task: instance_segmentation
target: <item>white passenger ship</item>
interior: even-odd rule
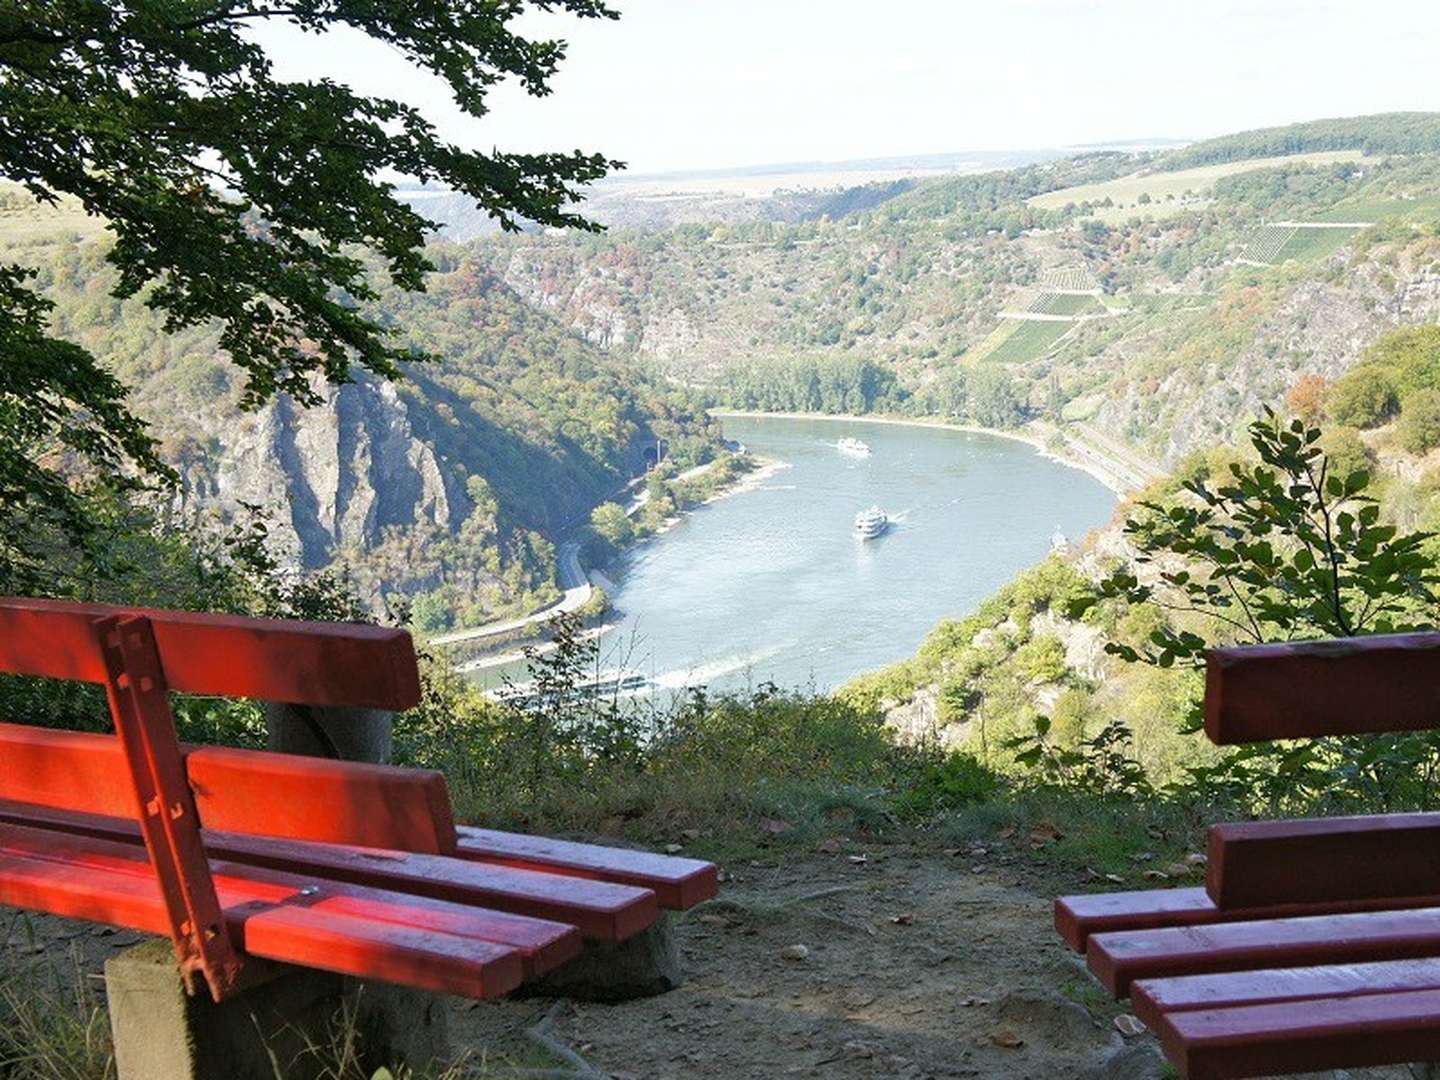
[[[863,540],[873,539],[881,535],[888,528],[889,520],[885,512],[876,505],[856,515],[854,522],[854,530],[857,537]]]

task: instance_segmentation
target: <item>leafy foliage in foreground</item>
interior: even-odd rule
[[[378,295],[360,248],[376,252],[390,280],[404,290],[421,290],[431,265],[421,249],[428,223],[376,176],[390,173],[443,182],[470,197],[510,229],[523,218],[558,226],[587,224],[567,209],[579,185],[600,177],[612,163],[597,155],[478,153],[447,144],[415,109],[392,99],[362,97],[332,80],[283,82],[248,30],[266,21],[284,21],[312,35],[343,27],[386,43],[444,82],[461,110],[484,116],[490,86],[512,76],[532,95],[543,95],[565,52],[562,43],[524,38],[511,25],[526,5],[470,2],[433,4],[258,0],[249,4],[192,5],[149,0],[102,4],[81,0],[19,0],[0,11],[0,171],[44,203],[72,199],[114,233],[115,297],[138,297],[164,315],[167,332],[215,323],[219,347],[246,375],[244,402],[253,406],[284,390],[302,404],[318,401],[314,380],[347,381],[353,363],[390,378],[414,352],[363,305]],[[73,458],[95,476],[132,466],[163,480],[170,475],[126,402],[124,390],[93,355],[47,330],[48,303],[36,293],[26,268],[0,265],[0,506],[6,513],[0,558],[14,565],[31,557],[16,518],[46,516],[78,538],[87,532],[88,514],[64,480]],[[614,16],[599,0],[551,0],[538,6],[587,18]]]
[[[1147,501],[1125,529],[1150,580],[1142,583],[1134,570],[1120,569],[1099,583],[1096,596],[1073,605],[1077,613],[1104,599],[1121,599],[1131,606],[1154,605],[1179,617],[1156,627],[1142,645],[1110,642],[1106,650],[1129,663],[1199,670],[1212,643],[1247,643],[1434,629],[1438,575],[1427,532],[1404,532],[1380,519],[1380,506],[1368,492],[1369,473],[1334,474],[1318,429],[1296,419],[1287,425],[1269,411],[1249,429],[1258,463],[1231,463],[1228,478],[1215,485],[1197,477],[1184,483],[1185,499],[1166,505]],[[1440,732],[1255,743],[1193,767],[1172,787],[1182,795],[1271,810],[1386,809],[1399,805],[1432,806],[1440,795]],[[1194,699],[1184,730],[1194,739],[1201,725],[1198,699]]]

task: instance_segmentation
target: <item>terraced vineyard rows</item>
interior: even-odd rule
[[[1291,259],[1301,261],[1326,257],[1347,243],[1360,230],[1330,228],[1300,228],[1294,230],[1273,261],[1280,262]]]
[[[1043,271],[1040,280],[1041,287],[1050,292],[1099,294],[1100,290],[1100,281],[1086,267],[1070,267]]]
[[[1042,356],[1073,328],[1074,324],[1067,321],[1024,321],[994,349],[982,357],[984,363],[996,362],[1008,364],[1029,362]]]
[[[1253,233],[1242,252],[1241,257],[1244,261],[1270,265],[1276,262],[1279,254],[1297,231],[1294,226],[1276,226],[1266,225],[1259,228]]]
[[[1046,292],[1039,295],[1027,306],[1026,311],[1035,314],[1060,315],[1071,316],[1103,310],[1100,303],[1094,296],[1071,293],[1056,293]]]

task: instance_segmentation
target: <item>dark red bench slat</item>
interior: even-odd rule
[[[1220,908],[1430,896],[1440,891],[1440,813],[1411,813],[1278,821],[1226,823],[1210,827],[1208,839],[1207,891]]]
[[[201,823],[207,827],[242,833],[439,853],[454,852],[456,839],[446,782],[440,772],[217,747],[184,748],[185,766]],[[121,745],[114,736],[0,723],[0,799],[108,816],[134,818],[138,812]]]
[[[1440,910],[1430,909],[1330,915],[1224,923],[1201,926],[1095,934],[1089,940],[1086,953],[1088,966],[1104,985],[1119,997],[1126,996],[1133,980],[1205,973],[1440,956]]]
[[[519,950],[473,936],[449,933],[393,918],[357,917],[355,904],[328,904],[326,894],[302,895],[298,886],[264,882],[234,875],[228,867],[214,878],[226,924],[238,947],[252,955],[352,975],[382,979],[433,990],[484,998],[499,997],[518,986],[524,974],[524,959]],[[0,903],[165,935],[170,924],[155,875],[142,848],[15,826],[0,826]],[[372,913],[383,903],[377,899],[369,906]],[[402,907],[405,898],[396,898],[395,909]],[[425,919],[416,909],[415,923]]]
[[[651,926],[659,915],[655,894],[651,890],[427,854],[267,838],[204,830],[202,835],[208,855],[245,864],[499,910],[574,925],[584,937],[599,940],[623,940]],[[140,844],[138,826],[129,820],[0,802],[0,821],[124,842]]]
[[[688,909],[718,893],[718,870],[714,864],[698,860],[472,827],[460,826],[458,831],[458,856],[476,861],[634,886],[653,890],[661,907],[677,910]]]
[[[1365,963],[1248,971],[1137,980],[1130,988],[1131,1009],[1153,1032],[1159,1029],[1161,1013],[1234,1007],[1366,994],[1440,989],[1440,957]]]
[[[1189,1080],[1209,1080],[1388,1065],[1440,1059],[1440,990],[1423,990],[1209,1010],[1184,1011],[1164,1014],[1158,1034],[1168,1056]]]
[[[11,597],[0,599],[0,672],[103,683],[105,675],[95,637],[94,620],[109,616],[142,615],[151,620],[168,684],[175,691],[314,705],[354,706],[398,710],[414,707],[420,700],[419,676],[411,636],[405,631],[358,624],[316,623]]]
[[[1212,742],[1221,745],[1289,738],[1429,729],[1440,726],[1440,633],[1417,633],[1325,641],[1282,643],[1211,649],[1207,653],[1205,700],[1205,729]]]
[[[1099,933],[1318,915],[1440,907],[1440,894],[1415,898],[1380,898],[1372,900],[1298,904],[1280,904],[1262,907],[1221,909],[1202,886],[1113,893],[1081,894],[1057,898],[1054,903],[1054,919],[1057,932],[1074,951],[1084,953],[1089,936]]]
[[[304,897],[304,906],[310,909],[493,943],[516,949],[524,957],[526,977],[542,974],[579,955],[580,933],[570,925],[362,886],[211,859],[212,875],[226,880],[227,895],[236,902],[272,903]],[[57,858],[78,865],[102,865],[107,871],[135,873],[153,882],[154,876],[144,849],[134,844],[26,826],[0,825],[0,843],[9,854],[38,859]]]

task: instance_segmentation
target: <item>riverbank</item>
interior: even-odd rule
[[[506,637],[500,645],[504,652],[483,652],[477,656],[469,656],[456,665],[461,673],[473,673],[514,664],[524,659],[524,651],[514,648],[513,635],[529,626],[548,621],[560,613],[579,611],[596,595],[592,575],[579,561],[580,543],[571,542],[562,546],[558,563],[560,582],[565,591],[559,602],[529,615],[482,626],[451,631],[429,639],[426,644],[433,646],[461,645],[493,637]],[[728,480],[722,480],[716,490],[690,501],[682,497],[676,500],[673,511],[623,546],[627,550],[670,531],[691,511],[741,492],[755,489],[789,465],[782,461],[752,454],[744,456],[751,465]],[[705,484],[714,466],[714,461],[679,474],[671,480],[673,487],[683,491],[687,485]],[[643,491],[624,508],[625,516],[635,519],[649,504],[648,491]],[[586,632],[599,637],[615,624],[608,622]],[[548,651],[541,642],[531,642],[528,647],[536,649],[539,654]],[[607,603],[611,590],[605,590]]]
[[[1051,425],[1036,421],[1026,429],[1000,429],[936,418],[899,417],[882,414],[843,414],[748,410],[710,409],[709,415],[719,418],[766,418],[869,423],[950,430],[995,436],[1026,443],[1047,459],[1085,472],[1120,497],[1129,496],[1150,481],[1164,475],[1162,470],[1131,455],[1123,454],[1106,440],[1072,441]],[[1063,449],[1055,449],[1052,440],[1057,433],[1065,444]]]

